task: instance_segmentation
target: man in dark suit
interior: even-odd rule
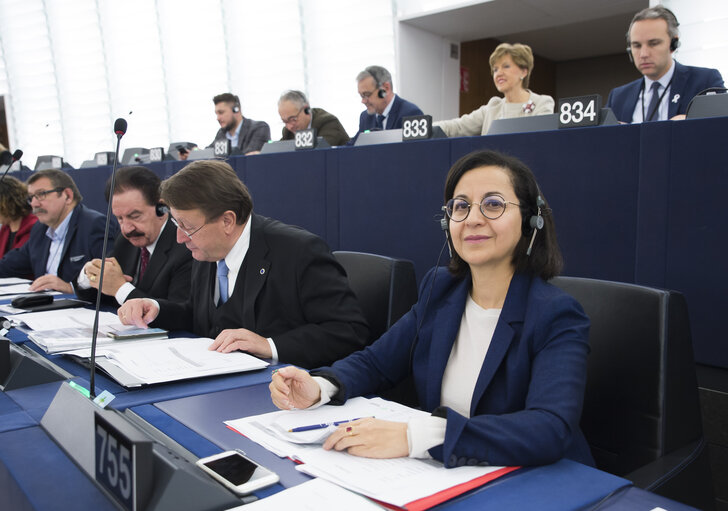
[[[339,359],[364,347],[368,334],[368,327],[342,267],[337,263],[323,240],[304,230],[252,213],[252,200],[247,189],[227,163],[213,160],[200,160],[193,163],[162,183],[162,198],[169,207],[177,228],[177,240],[185,244],[194,257],[190,297],[184,304],[146,299],[128,300],[118,311],[122,323],[187,330],[215,339],[209,348],[224,352],[242,350],[258,356],[309,368]]]
[[[673,59],[673,54],[679,45],[678,21],[670,10],[660,5],[644,9],[635,15],[627,33],[628,55],[643,77],[631,83],[615,88],[610,92],[606,106],[613,110],[618,120],[626,123],[672,119],[677,120],[684,119],[687,107],[693,97],[705,89],[725,86],[719,70],[681,65]]]
[[[422,110],[414,104],[396,95],[393,91],[391,75],[388,70],[380,66],[369,66],[357,75],[358,91],[366,110],[360,114],[359,130],[354,138],[355,140],[362,131],[369,130],[398,129],[402,127],[404,117],[423,114]]]
[[[28,180],[28,201],[38,219],[32,229],[28,242],[21,247],[8,252],[0,261],[0,277],[25,277],[30,275],[35,279],[29,288],[33,291],[49,289],[73,294],[72,282],[86,262],[95,257],[101,257],[105,230],[105,216],[82,205],[82,197],[70,176],[61,170],[45,169],[34,173]],[[112,223],[109,232],[108,248],[113,248],[113,240],[117,231],[116,223]]]
[[[192,260],[190,253],[184,246],[176,242],[176,227],[169,219],[168,210],[160,202],[160,178],[142,165],[118,169],[112,199],[112,212],[119,222],[121,231],[116,240],[111,257],[107,259],[104,269],[103,294],[115,298],[118,304],[123,304],[127,299],[149,297],[181,302],[185,301],[189,295]],[[76,294],[84,300],[95,300],[98,288],[101,265],[101,259],[94,259],[86,264],[77,279]],[[111,183],[109,179],[105,192],[107,201],[109,200]]]
[[[300,130],[315,129],[317,137],[321,136],[332,146],[338,146],[345,145],[349,140],[349,136],[337,117],[320,108],[311,108],[307,98],[303,92],[296,90],[288,90],[278,100],[278,111],[284,126],[281,140],[294,140],[295,133]]]
[[[216,142],[222,140],[230,140],[232,152],[239,154],[255,154],[259,152],[263,145],[271,139],[269,125],[263,121],[256,121],[242,116],[239,97],[230,93],[223,93],[213,98],[217,120],[221,127],[212,143],[207,147],[213,147]]]

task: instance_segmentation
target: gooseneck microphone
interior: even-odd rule
[[[127,129],[127,121],[121,117],[115,120],[114,131],[117,137],[117,141],[115,154],[111,177],[110,191],[107,209],[104,236],[101,258],[101,267],[99,277],[99,283],[96,301],[92,337],[90,361],[90,386],[89,390],[91,399],[95,398],[95,373],[96,365],[95,361],[97,341],[99,314],[102,295],[104,272],[109,230],[111,216],[112,202],[115,184],[115,175],[119,158],[120,141]]]
[[[12,155],[12,160],[8,165],[5,171],[1,177],[0,178],[0,183],[2,182],[12,166],[15,162],[20,160],[23,154],[23,150],[17,149]]]

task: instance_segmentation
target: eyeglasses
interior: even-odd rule
[[[363,99],[368,99],[380,89],[375,89],[375,90],[362,93],[360,93],[360,97]]]
[[[206,224],[207,226],[207,221],[201,226],[198,228],[191,231],[191,232],[182,227],[174,217],[170,216],[169,218],[176,227],[178,229],[187,237],[190,238],[195,234],[201,230]]]
[[[472,205],[478,205],[482,214],[487,218],[493,220],[500,218],[504,213],[508,204],[520,207],[520,204],[514,203],[506,200],[498,196],[485,197],[480,203],[475,202],[469,204],[465,199],[456,198],[450,199],[442,209],[450,219],[456,222],[463,222],[468,216]]]
[[[66,188],[62,187],[58,187],[51,190],[40,190],[33,194],[27,196],[27,204],[31,204],[34,198],[39,201],[43,201],[47,196],[49,194],[54,192],[59,193],[61,192]]]
[[[287,125],[292,123],[296,123],[300,114],[305,108],[305,106],[299,109],[296,115],[288,117],[287,119],[281,119],[284,124]]]

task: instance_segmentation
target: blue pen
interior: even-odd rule
[[[290,432],[301,432],[319,429],[329,428],[327,427],[331,426],[335,426],[361,419],[359,418],[350,419],[326,423],[297,427],[287,430]]]

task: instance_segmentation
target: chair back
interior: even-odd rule
[[[417,287],[413,262],[373,254],[345,251],[334,251],[333,255],[346,271],[351,288],[357,297],[364,315],[370,326],[370,343],[379,338],[392,325],[411,308],[417,299]]]

